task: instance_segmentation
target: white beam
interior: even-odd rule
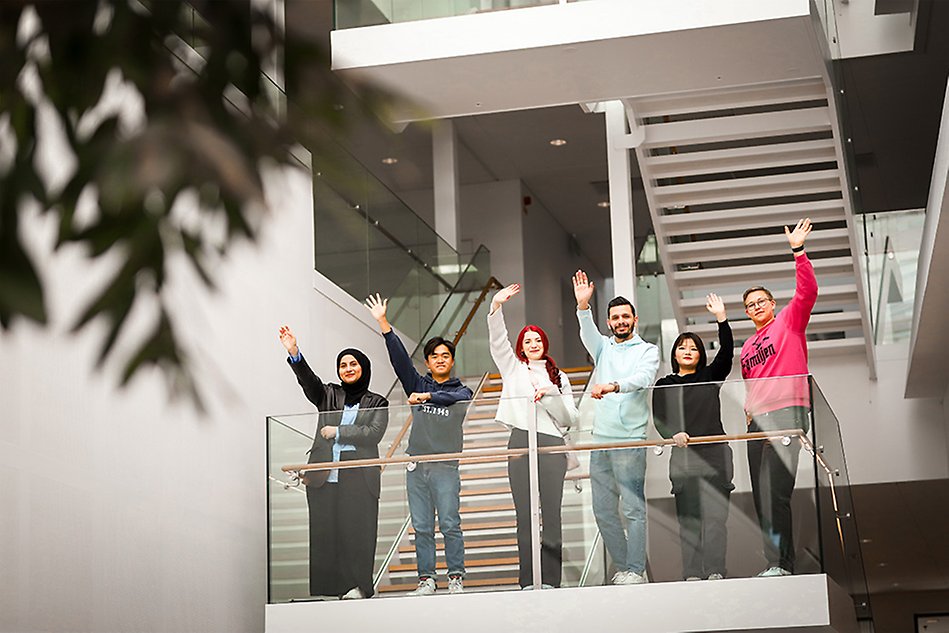
[[[454,249],[458,250],[459,216],[459,196],[458,141],[454,123],[450,120],[442,120],[434,122],[432,141],[433,145],[433,166],[435,229],[439,236],[443,239]]]
[[[610,206],[610,221],[614,287],[616,294],[624,296],[635,304],[635,254],[632,215],[632,192],[626,111],[622,101],[611,101],[605,104],[605,109]]]

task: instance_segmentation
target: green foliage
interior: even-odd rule
[[[76,0],[38,1],[4,0],[0,5],[0,199],[0,327],[7,330],[18,317],[43,324],[47,321],[44,281],[23,241],[19,225],[30,207],[57,217],[56,245],[79,244],[92,260],[108,255],[120,260],[113,277],[75,321],[76,331],[99,319],[109,324],[98,362],[116,354],[115,344],[136,302],[146,294],[157,298],[155,326],[123,361],[123,384],[145,365],[163,368],[176,392],[182,390],[200,404],[181,341],[174,327],[174,307],[166,297],[167,264],[175,255],[183,255],[210,290],[215,285],[207,260],[224,255],[237,240],[254,240],[265,208],[261,172],[265,165],[294,164],[290,151],[297,142],[312,147],[313,121],[339,127],[346,91],[333,76],[323,53],[310,43],[285,39],[268,16],[251,8],[247,0],[218,0],[187,3],[180,0]],[[51,186],[37,163],[40,114],[53,111],[75,161],[65,185]],[[132,123],[119,111],[96,115],[105,90],[120,81],[140,95],[144,114]],[[286,58],[285,89],[295,97],[291,108],[278,102],[265,70],[275,50]],[[201,217],[184,221],[172,206],[186,192],[197,195]],[[76,212],[80,197],[94,195],[97,211],[80,219]],[[224,238],[208,227],[225,227]]]

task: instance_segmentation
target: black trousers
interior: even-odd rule
[[[726,575],[727,523],[732,485],[723,486],[719,479],[695,475],[685,476],[675,482],[675,499],[683,561],[683,577],[707,578],[711,573]]]
[[[367,598],[373,595],[373,572],[378,520],[378,496],[371,491],[362,468],[339,470],[339,483],[326,483],[318,488],[306,487],[309,516],[310,570],[310,595],[340,596],[358,586]]]
[[[567,468],[567,458],[565,454],[538,455],[538,472],[541,516],[541,575],[543,584],[559,587],[562,579],[562,521],[561,510],[565,475]],[[508,465],[509,479],[515,506],[519,565],[519,583],[522,588],[533,584],[533,566],[531,542],[530,487],[529,460],[528,456],[509,458]],[[518,429],[513,429],[507,448],[526,448],[528,444],[528,432]],[[565,446],[564,439],[538,433],[538,446]]]
[[[799,461],[800,443],[793,437],[790,445],[784,446],[777,440],[748,441],[747,449],[754,504],[762,535],[765,556],[769,566],[778,566],[790,572],[794,572],[795,552],[793,537],[793,521],[791,503]],[[809,428],[807,407],[788,407],[756,416],[752,420],[748,431],[767,431],[799,428],[805,430]]]

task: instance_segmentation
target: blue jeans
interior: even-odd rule
[[[464,575],[464,542],[461,528],[460,507],[460,477],[457,463],[436,462],[418,463],[415,471],[407,471],[407,494],[412,524],[415,531],[415,545],[419,578],[436,578],[435,517],[437,512],[439,529],[444,539],[448,575]]]
[[[645,448],[592,451],[590,469],[593,512],[607,551],[619,571],[631,571],[641,575],[645,572],[646,552],[646,507],[644,495],[646,460]],[[624,517],[626,528],[624,532]]]

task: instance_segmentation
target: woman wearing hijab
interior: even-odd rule
[[[569,380],[548,354],[548,337],[542,329],[533,325],[525,326],[519,333],[515,349],[510,346],[501,305],[522,290],[519,284],[513,284],[499,291],[493,298],[488,320],[491,355],[501,374],[503,385],[496,419],[512,429],[508,448],[527,448],[529,416],[536,416],[537,446],[565,446],[565,431],[576,421],[578,415]],[[567,463],[566,453],[538,455],[538,476],[541,514],[543,523],[541,541],[541,577],[544,588],[560,587],[562,572],[562,538],[561,507]],[[515,506],[519,563],[519,583],[522,588],[532,587],[531,513],[529,459],[525,456],[510,458],[508,464],[509,478]]]
[[[316,596],[338,596],[344,599],[368,598],[373,595],[373,567],[376,542],[380,481],[380,467],[362,467],[315,472],[305,477],[309,516],[310,564],[310,594]],[[323,383],[307,364],[289,327],[283,325],[278,334],[289,355],[288,362],[307,398],[321,412],[308,462],[319,463],[378,458],[378,447],[388,423],[387,399],[369,391],[371,371],[370,361],[361,351],[351,348],[344,349],[337,355],[337,372],[341,384]]]
[[[683,563],[683,576],[686,580],[721,579],[726,575],[725,565],[727,540],[726,523],[728,517],[730,492],[734,489],[732,448],[726,443],[688,445],[692,437],[724,435],[718,383],[727,377],[732,368],[734,344],[723,301],[713,293],[707,296],[707,308],[718,321],[719,350],[714,360],[708,365],[705,347],[701,338],[692,332],[683,332],[674,342],[671,355],[672,373],[657,381],[653,394],[653,408],[655,424],[660,434],[675,441],[669,467],[679,524]]]

